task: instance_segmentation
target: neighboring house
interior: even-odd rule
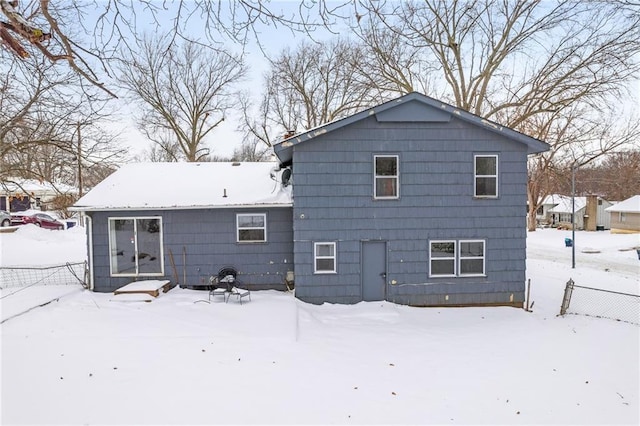
[[[4,210],[12,212],[24,211],[30,209],[47,210],[48,204],[62,194],[78,194],[77,189],[65,184],[34,180],[32,179],[10,178],[5,181],[0,183],[0,210]]]
[[[613,233],[640,232],[640,195],[636,195],[612,206],[607,208],[606,211],[611,215],[611,232]]]
[[[536,217],[538,224],[547,225],[554,225],[557,218],[553,216],[550,210],[559,205],[563,200],[572,198],[563,195],[557,194],[552,194],[545,197],[541,204],[536,213]]]
[[[572,215],[575,208],[575,221],[576,229],[592,231],[610,229],[610,218],[605,209],[614,204],[597,196],[578,196],[574,199],[570,196],[566,196],[557,194],[553,194],[545,198],[542,205],[543,213],[539,219],[540,223],[544,223],[554,226],[561,224],[567,225],[572,223]]]
[[[148,277],[180,280],[186,263],[186,283],[203,283],[222,266],[231,265],[239,269],[238,279],[247,285],[283,287],[285,273],[294,270],[296,298],[313,303],[348,303],[382,300],[403,304],[425,306],[499,305],[522,306],[525,295],[527,155],[549,150],[547,144],[415,92],[392,101],[286,139],[273,147],[280,164],[251,163],[153,164],[124,166],[75,204],[89,216],[89,244],[94,289],[108,292],[132,280]],[[176,263],[176,278],[166,264],[170,250]],[[202,194],[202,199],[192,200],[182,192]],[[236,200],[238,192],[247,191],[247,198]],[[182,263],[182,249],[186,250],[186,262]]]

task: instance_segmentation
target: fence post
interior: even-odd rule
[[[564,295],[561,307],[560,314],[561,316],[565,315],[569,307],[572,293],[574,284],[574,281],[570,278],[566,285],[564,293]]]
[[[531,283],[531,279],[528,279],[527,286],[526,306],[526,310],[527,312],[531,312],[530,309],[530,293]]]

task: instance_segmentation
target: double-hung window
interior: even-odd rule
[[[430,242],[430,276],[435,277],[444,277],[485,276],[485,240],[437,240]]]
[[[430,246],[430,276],[456,276],[456,241],[431,241]]]
[[[498,196],[498,155],[474,155],[474,174],[475,178],[474,187],[474,196],[482,198],[494,198]]]
[[[485,243],[481,240],[461,240],[459,243],[459,266],[458,270],[460,276],[483,276],[485,273]]]
[[[320,274],[323,273],[336,273],[336,242],[316,242],[314,245],[314,273]]]
[[[399,195],[399,157],[396,155],[374,155],[374,199],[397,199]]]
[[[109,218],[108,222],[109,232],[110,268],[111,276],[159,276],[164,275],[163,250],[163,240],[162,217],[136,217],[134,218]]]
[[[266,213],[252,214],[244,214],[237,214],[236,218],[237,224],[237,242],[266,242]]]

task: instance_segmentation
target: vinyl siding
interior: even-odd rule
[[[293,252],[292,211],[290,207],[281,208],[181,210],[109,212],[99,212],[89,213],[93,220],[93,245],[94,290],[101,292],[110,292],[137,279],[156,279],[156,277],[110,277],[108,227],[107,222],[109,217],[161,216],[163,225],[164,259],[164,278],[175,282],[175,274],[169,258],[169,249],[173,254],[179,282],[183,286],[190,286],[208,284],[210,276],[215,276],[221,267],[229,265],[234,266],[239,272],[238,279],[251,289],[267,288],[284,289],[284,277],[288,270],[293,270]],[[267,243],[236,243],[236,213],[267,213]],[[183,271],[186,271],[186,282],[183,282]],[[183,262],[183,249],[186,255]]]
[[[416,305],[465,304],[516,304],[524,299],[526,240],[526,146],[456,119],[439,123],[380,123],[371,117],[295,146],[293,154],[294,208],[294,253],[296,260],[296,297],[309,302],[355,303],[361,300],[360,248],[362,240],[387,240],[387,299],[395,302]],[[429,241],[438,239],[480,239],[486,241],[485,277],[429,278]],[[399,155],[400,198],[396,200],[373,200],[373,158],[374,154]],[[498,198],[482,199],[474,197],[474,154],[499,154],[499,177]],[[337,275],[313,275],[312,244],[316,241],[337,241]]]

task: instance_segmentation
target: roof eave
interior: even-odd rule
[[[85,212],[114,211],[130,211],[173,210],[186,210],[221,209],[244,208],[280,208],[293,207],[293,202],[288,203],[243,204],[221,205],[203,205],[181,206],[121,206],[117,207],[111,206],[73,206],[69,208],[70,211]]]

